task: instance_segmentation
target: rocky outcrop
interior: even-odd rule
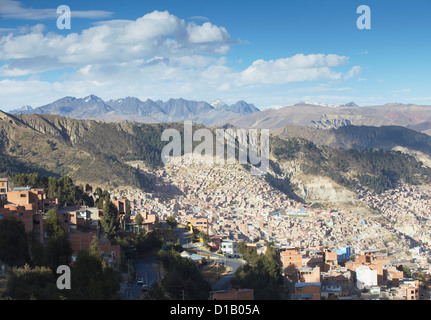
[[[329,178],[321,176],[312,176],[299,174],[293,177],[292,181],[296,186],[297,195],[303,199],[308,202],[352,202],[357,200],[357,196],[353,192],[329,179]]]
[[[69,145],[73,145],[88,131],[91,126],[91,121],[78,120],[55,116],[41,115],[27,115],[25,116],[17,116],[21,123],[34,130],[45,135],[53,136],[63,141]]]
[[[320,130],[327,129],[336,128],[353,125],[352,121],[343,117],[335,115],[331,115],[323,114],[320,120],[316,121],[312,120],[311,123],[315,128]]]

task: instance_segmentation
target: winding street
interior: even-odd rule
[[[212,285],[212,291],[226,291],[230,289],[231,285],[231,280],[237,269],[245,264],[245,260],[229,258],[213,253],[202,247],[194,244],[190,240],[190,233],[184,229],[178,227],[173,229],[177,232],[181,244],[184,249],[188,249],[203,252],[207,255],[212,257],[211,259],[217,260],[231,269],[228,275],[225,276]],[[131,283],[129,287],[123,287],[121,294],[123,300],[134,300],[139,298],[142,294],[142,285],[137,283],[137,279],[142,278],[144,283],[147,283],[149,288],[155,281],[156,283],[159,279],[159,275],[153,270],[152,265],[158,262],[157,257],[153,256],[137,259],[133,259],[130,263],[134,267],[136,274],[136,279]]]
[[[232,269],[229,274],[222,278],[212,285],[212,291],[226,291],[230,289],[231,285],[231,280],[237,269],[247,263],[243,260],[239,259],[228,258],[216,253],[211,252],[201,246],[193,244],[190,240],[190,233],[184,229],[177,227],[173,229],[177,232],[181,244],[183,248],[188,249],[204,252],[205,254],[210,256]]]

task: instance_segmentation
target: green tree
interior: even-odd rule
[[[47,212],[46,217],[47,237],[48,237],[45,249],[45,264],[53,270],[56,270],[58,266],[63,265],[68,265],[71,261],[72,248],[66,232],[62,226],[61,222],[56,210],[51,209]]]
[[[85,192],[90,193],[94,190],[93,189],[91,185],[87,184],[85,186]]]
[[[103,207],[103,215],[100,221],[103,229],[107,236],[112,240],[120,229],[120,218],[118,210],[116,206],[108,199],[105,200]]]
[[[143,218],[141,214],[139,213],[138,212],[135,216],[135,225],[136,223],[139,227],[139,231],[140,230],[143,222]]]
[[[77,258],[76,262],[74,262],[72,269],[71,298],[78,300],[110,300],[119,299],[118,293],[120,289],[119,282],[115,271],[107,266],[98,247],[98,241],[94,238],[89,249],[80,251]]]
[[[56,276],[52,271],[52,270],[46,267],[36,267],[32,268],[27,264],[22,267],[14,267],[8,270],[8,274],[6,288],[5,296],[17,300],[28,300],[32,299],[41,300],[55,300],[64,298],[56,286]]]
[[[99,187],[98,187],[95,189],[95,193],[99,198],[102,197],[102,189]]]
[[[254,290],[255,298],[259,300],[277,300],[283,298],[286,290],[280,268],[276,259],[275,249],[268,244],[267,247],[266,253],[262,255],[257,254],[255,250],[246,247],[245,243],[239,242],[237,246],[237,251],[242,254],[247,263],[245,266],[241,267],[236,271],[232,280],[232,285],[244,288],[249,288]]]
[[[48,187],[47,194],[48,198],[52,199],[56,197],[57,196],[56,192],[58,187],[58,183],[56,178],[54,177],[49,177],[48,180]]]
[[[397,267],[397,270],[402,271],[403,271],[404,277],[409,278],[410,278],[412,277],[412,273],[410,269],[408,267],[401,265]]]
[[[30,261],[29,250],[29,245],[27,236],[24,225],[22,222],[15,219],[2,219],[0,222],[0,259],[5,263],[10,266],[23,266]]]
[[[178,300],[183,298],[189,300],[207,300],[211,287],[207,281],[202,276],[196,264],[193,260],[181,257],[179,253],[174,250],[159,250],[158,257],[162,263],[163,267],[166,272],[166,276],[161,282],[161,286],[163,290],[163,294],[162,295],[174,300]],[[160,296],[160,290],[156,291]]]
[[[175,227],[177,226],[177,222],[174,216],[170,215],[172,216],[168,216],[166,220],[166,221],[170,227]]]

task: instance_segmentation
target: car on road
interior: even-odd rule
[[[142,287],[142,291],[146,292],[148,289],[148,288],[147,284],[143,284]]]
[[[143,282],[143,278],[139,278],[137,281],[138,286],[139,285],[143,285],[144,281]]]

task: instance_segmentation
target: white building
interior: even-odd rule
[[[356,268],[356,282],[357,286],[360,290],[365,289],[369,289],[374,286],[377,286],[377,270],[373,270],[366,266],[362,266],[364,267],[360,267]]]
[[[231,255],[235,255],[236,253],[236,249],[237,243],[236,241],[228,240],[222,240],[220,247],[220,248],[224,254]]]

